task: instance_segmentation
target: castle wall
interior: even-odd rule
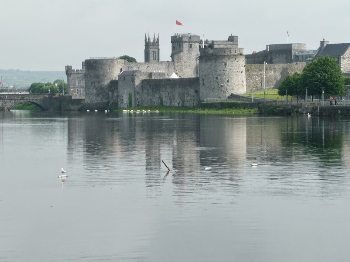
[[[113,80],[118,80],[118,75],[122,69],[126,61],[115,58],[104,58],[102,59],[91,59],[85,60],[85,101],[88,106],[92,106],[96,108],[107,108],[110,100],[109,95],[109,83]]]
[[[118,86],[118,107],[121,108],[125,108],[134,107],[135,105],[135,91],[136,87],[140,84],[143,75],[141,72],[137,71],[124,71],[119,75]]]
[[[169,61],[163,61],[165,62],[149,63],[125,63],[125,65],[123,67],[123,71],[129,71],[136,70],[144,72],[164,72],[168,78],[174,71],[175,73],[174,63]]]
[[[122,72],[119,76],[118,85],[118,91],[117,102],[119,108],[128,108],[138,106],[144,106],[140,101],[141,101],[139,96],[142,95],[139,91],[141,87],[141,81],[145,79],[158,79],[167,77],[163,72],[147,72],[137,71],[126,71]]]
[[[289,64],[266,64],[265,74],[266,78],[266,88],[276,88],[279,86],[280,82],[284,80],[287,76],[296,72],[301,73],[306,64],[307,63],[293,63]],[[263,89],[263,85],[264,65],[262,64],[248,64],[245,66],[246,80],[247,88],[247,92],[249,92]]]
[[[177,79],[146,79],[141,82],[141,86],[137,91],[137,105],[142,106],[159,106],[182,107],[195,107],[199,105],[199,78],[179,78]]]
[[[199,66],[200,90],[200,100],[215,99],[225,99],[232,94],[244,94],[246,91],[246,77],[244,68],[245,64],[245,56],[232,49],[214,49],[214,53],[208,54],[212,51],[201,51]]]

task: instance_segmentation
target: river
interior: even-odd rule
[[[310,117],[223,117],[183,114],[116,114],[90,113],[63,115],[52,115],[20,111],[0,112],[0,261],[237,261],[349,261],[350,222],[350,119],[332,120]],[[63,183],[58,177],[62,167],[67,171],[68,178]],[[162,160],[171,168],[169,174]]]

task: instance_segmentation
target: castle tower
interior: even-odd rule
[[[159,62],[160,58],[159,37],[159,34],[157,38],[156,38],[155,34],[152,41],[150,37],[150,36],[145,34],[145,42],[144,57],[145,63],[148,63]]]
[[[209,99],[227,99],[232,94],[244,94],[246,91],[245,58],[243,54],[243,49],[238,47],[238,37],[234,36],[230,36],[227,41],[206,41],[205,46],[200,48],[199,67],[200,91],[200,99],[201,101]]]
[[[198,76],[198,60],[199,54],[200,36],[196,35],[188,34],[177,34],[171,37],[172,49],[171,57],[175,67],[176,74],[181,77],[185,78],[194,77]]]
[[[85,62],[82,62],[82,69],[74,69],[69,65],[65,66],[65,70],[67,78],[68,94],[72,96],[72,99],[85,99]]]

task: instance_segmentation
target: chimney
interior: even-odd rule
[[[324,38],[321,42],[320,40],[320,49],[323,49],[328,43],[329,45],[329,41],[326,41]]]

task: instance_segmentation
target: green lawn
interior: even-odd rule
[[[278,93],[278,89],[266,89],[265,92],[265,97],[264,95],[264,91],[262,90],[256,91],[252,93],[248,93],[243,96],[257,98],[259,98],[263,99],[264,97],[269,100],[275,100],[282,101],[286,99],[286,97],[284,96],[279,96]]]

